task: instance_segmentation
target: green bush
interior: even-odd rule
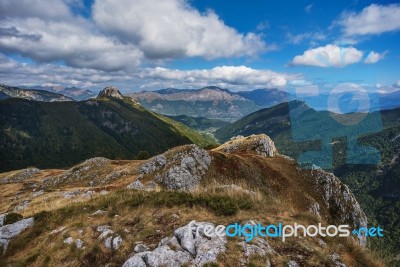
[[[11,224],[12,224],[23,219],[23,216],[21,214],[15,213],[8,213],[5,218],[4,223],[4,225]]]
[[[148,151],[139,151],[136,157],[136,159],[141,160],[145,160],[150,158],[150,155]]]

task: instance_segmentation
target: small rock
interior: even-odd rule
[[[287,263],[287,267],[299,267],[298,263],[295,261],[292,260]]]
[[[84,192],[86,193],[81,194],[81,197],[88,198],[94,197],[93,196],[95,193],[95,191],[90,190],[88,191]]]
[[[79,249],[83,249],[84,247],[83,248],[84,243],[81,239],[77,239],[75,242],[77,248]]]
[[[64,244],[66,244],[71,245],[74,241],[72,237],[68,237],[68,238],[64,240]]]
[[[65,192],[63,193],[63,197],[68,199],[73,198],[79,195],[80,193],[80,191],[78,190],[74,190],[76,191]]]
[[[61,232],[65,229],[67,228],[63,226],[64,227],[61,227],[50,232],[51,235],[56,234]]]
[[[97,211],[91,214],[91,216],[93,216],[102,215],[106,213],[106,211],[98,210]]]
[[[316,241],[320,247],[325,248],[326,248],[327,244],[321,239],[320,238],[316,238]]]
[[[32,197],[35,198],[33,197],[37,197],[44,194],[44,190],[39,190],[39,191],[32,193]]]
[[[102,233],[100,235],[98,238],[99,239],[103,239],[109,235],[110,235],[114,233],[114,231],[110,229],[111,227],[107,225],[105,225],[97,227],[97,231]]]
[[[137,244],[134,249],[134,252],[138,253],[150,250],[149,247],[145,246],[147,245],[141,244]]]
[[[145,189],[144,185],[137,179],[136,180],[132,182],[132,183],[127,186],[128,189],[143,190]]]
[[[115,249],[119,249],[119,248],[122,244],[123,240],[121,236],[118,235],[118,236],[114,238],[112,244],[113,244],[113,248]]]
[[[22,203],[15,207],[14,207],[13,211],[16,212],[23,210],[27,208],[29,204],[29,201],[28,200],[24,200]]]

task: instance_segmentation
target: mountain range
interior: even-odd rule
[[[99,210],[112,216],[124,214],[124,208],[132,204],[117,199],[122,194],[135,204],[140,199],[161,199],[154,205],[158,208],[164,204],[174,207],[178,202],[192,208],[194,204],[222,215],[228,211],[239,212],[245,209],[246,197],[237,199],[238,191],[258,195],[258,199],[272,201],[276,196],[287,205],[281,210],[267,210],[281,215],[289,209],[297,219],[318,221],[318,214],[326,220],[342,218],[324,208],[319,210],[309,203],[305,204],[298,199],[314,200],[321,207],[328,205],[307,189],[316,187],[315,181],[335,181],[335,197],[351,194],[339,180],[316,166],[311,165],[331,160],[330,170],[353,191],[372,225],[380,225],[391,233],[382,239],[373,239],[369,244],[374,251],[387,255],[391,263],[399,252],[400,176],[400,108],[370,113],[339,114],[315,109],[303,101],[285,101],[290,96],[279,91],[261,90],[234,93],[214,86],[196,90],[167,89],[124,96],[114,87],[106,87],[97,97],[82,101],[64,100],[57,102],[44,96],[64,96],[39,90],[40,98],[22,99],[26,95],[14,93],[23,89],[8,87],[0,95],[5,99],[0,100],[0,171],[10,171],[0,175],[0,182],[8,188],[2,197],[8,205],[1,212],[20,211],[24,215],[40,218],[46,214],[35,214],[42,208],[25,209],[28,204],[35,208],[36,199],[26,187],[38,183],[32,194],[36,196],[36,190],[51,198],[53,190],[62,190],[63,198],[54,197],[61,206],[52,210],[58,216],[65,211],[63,196],[83,198],[90,192],[108,191],[118,187],[121,191],[110,192],[110,197],[123,208],[106,205],[100,201],[89,209],[95,213]],[[374,147],[380,152],[381,160],[378,164],[361,165],[349,164],[349,159],[357,158],[346,150],[350,136],[360,144]],[[200,181],[205,181],[204,188],[211,199],[197,199],[197,194],[164,196],[164,189],[183,191]],[[381,266],[362,253],[355,255],[353,245],[345,242],[343,256],[363,258],[360,266]],[[313,170],[306,170],[300,157],[305,151],[320,151],[325,143],[333,153],[307,157]],[[174,111],[181,110],[186,115],[164,116],[147,109],[143,103],[153,104],[158,101],[161,113],[165,106]],[[322,262],[301,252],[295,252],[304,258],[294,258],[303,265],[325,262],[331,263],[329,255],[324,252]],[[281,264],[294,254],[284,252],[281,244],[275,244],[280,256],[271,258],[272,263]],[[256,110],[232,123],[217,119],[210,119],[212,113],[231,121],[239,114],[230,112],[236,107],[241,115]],[[158,194],[140,195],[122,190],[129,184],[129,189],[163,192]],[[125,261],[131,247],[125,247],[115,259],[102,255],[109,260]],[[20,249],[18,238],[15,247],[8,252],[7,263],[14,263],[14,253]],[[16,189],[27,198],[10,198],[9,190]],[[94,257],[89,250],[82,260],[106,263]],[[158,246],[146,237],[150,252]],[[218,147],[209,133],[213,133],[223,145]],[[263,108],[257,104],[264,103],[265,98],[272,107]],[[80,205],[77,210],[71,211],[75,217],[82,213]],[[227,188],[229,192],[227,196],[218,194]],[[62,227],[59,221],[55,221],[52,227]],[[190,209],[183,217],[194,216]],[[96,250],[100,246],[89,244],[90,249]],[[206,186],[214,182],[218,189]],[[148,157],[162,154],[143,163]],[[131,236],[123,234],[122,238],[130,240]],[[90,242],[83,235],[81,241]],[[69,227],[76,230],[72,221]],[[70,238],[77,238],[74,231]],[[371,154],[365,154],[365,158],[371,158]],[[117,224],[128,223],[124,219]],[[355,123],[361,118],[364,123]],[[343,209],[335,206],[332,210]],[[209,167],[208,155],[212,163]],[[296,163],[290,157],[301,162]]]
[[[146,110],[140,104],[122,96],[116,88],[105,88],[97,98],[79,102],[74,101],[58,102],[50,102],[32,101],[14,98],[1,100],[0,105],[0,171],[16,169],[34,165],[38,167],[66,167],[91,157],[104,156],[114,159],[118,158],[131,159],[137,157],[139,152],[144,151],[150,156],[164,151],[174,146],[191,143],[195,143],[201,146],[206,146],[214,142],[211,138],[203,136],[186,126],[169,118]]]
[[[0,84],[0,99],[15,98],[19,98],[31,100],[42,101],[46,102],[67,101],[73,101],[73,99],[64,95],[59,93],[55,93],[44,90],[34,89],[24,89],[17,87],[13,87]]]
[[[22,89],[28,89],[33,90],[31,89],[38,90],[42,90],[51,92],[64,95],[72,99],[77,100],[86,100],[90,98],[96,97],[95,93],[88,89],[84,89],[75,87],[52,86],[30,86],[32,87],[21,86]]]
[[[138,93],[127,94],[141,103],[145,107],[155,112],[171,116],[186,115],[196,117],[205,117],[211,119],[219,119],[229,121],[234,121],[263,107],[267,107],[279,103],[286,101],[287,97],[286,93],[275,89],[263,89],[247,92],[234,92],[214,86],[210,86],[196,90],[188,89],[165,89],[154,91],[145,91]]]
[[[319,111],[327,110],[340,113],[367,112],[392,109],[400,106],[400,91],[389,93],[361,93],[349,90],[344,93],[319,93],[315,95],[311,94],[296,93],[290,90],[284,91],[274,88],[249,90],[236,92],[214,86],[210,86],[199,89],[180,89],[170,88],[153,91],[144,91],[137,93],[131,93],[125,94],[141,103],[144,107],[157,113],[172,116],[181,116],[202,117],[210,119],[218,119],[232,122],[260,109],[295,100],[304,101],[312,108]],[[86,100],[96,96],[91,90],[74,87],[50,86],[15,87],[2,85],[0,89],[0,99],[15,97],[41,101],[57,101]]]

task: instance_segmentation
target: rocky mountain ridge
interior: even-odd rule
[[[11,213],[14,208],[25,203],[18,212],[29,218],[33,216],[34,224],[12,239],[1,263],[15,263],[25,256],[52,243],[49,253],[64,251],[63,259],[56,255],[47,260],[54,264],[61,259],[70,265],[101,264],[111,263],[126,266],[201,266],[217,262],[233,266],[245,266],[249,264],[300,266],[343,266],[352,262],[366,263],[370,266],[382,266],[356,246],[365,245],[365,237],[355,243],[352,237],[331,240],[327,238],[297,238],[285,243],[275,239],[256,238],[249,244],[241,238],[206,238],[203,232],[188,234],[188,222],[195,220],[197,226],[204,225],[228,224],[233,221],[252,224],[261,221],[311,224],[318,222],[336,224],[346,223],[354,227],[367,226],[366,218],[353,195],[334,175],[319,169],[304,170],[291,159],[279,154],[270,138],[264,134],[245,137],[238,137],[212,150],[205,150],[193,145],[180,146],[145,161],[114,161],[102,158],[90,159],[68,170],[25,170],[0,174],[0,182],[5,190],[0,193],[0,199],[7,204],[0,207],[0,213]],[[38,254],[34,261],[37,265],[47,258]],[[37,240],[28,247],[24,244],[33,237]],[[51,199],[52,206],[43,205]],[[64,250],[73,247],[68,253]]]
[[[21,98],[29,100],[49,102],[57,102],[70,101],[74,101],[74,99],[58,93],[55,93],[43,90],[26,89],[22,89],[17,87],[13,87],[5,85],[0,85],[0,99],[15,98]]]

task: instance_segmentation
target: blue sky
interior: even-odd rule
[[[326,90],[339,83],[352,82],[360,84],[371,90],[390,92],[400,89],[400,75],[398,66],[400,61],[400,5],[394,1],[264,1],[166,0],[161,2],[156,0],[115,0],[55,0],[47,3],[37,0],[31,0],[28,6],[24,0],[0,0],[0,82],[13,85],[76,86],[98,90],[107,85],[118,85],[124,92],[157,89],[168,87],[195,88],[210,85],[215,85],[234,90],[247,90],[257,88],[282,88],[314,84]]]

